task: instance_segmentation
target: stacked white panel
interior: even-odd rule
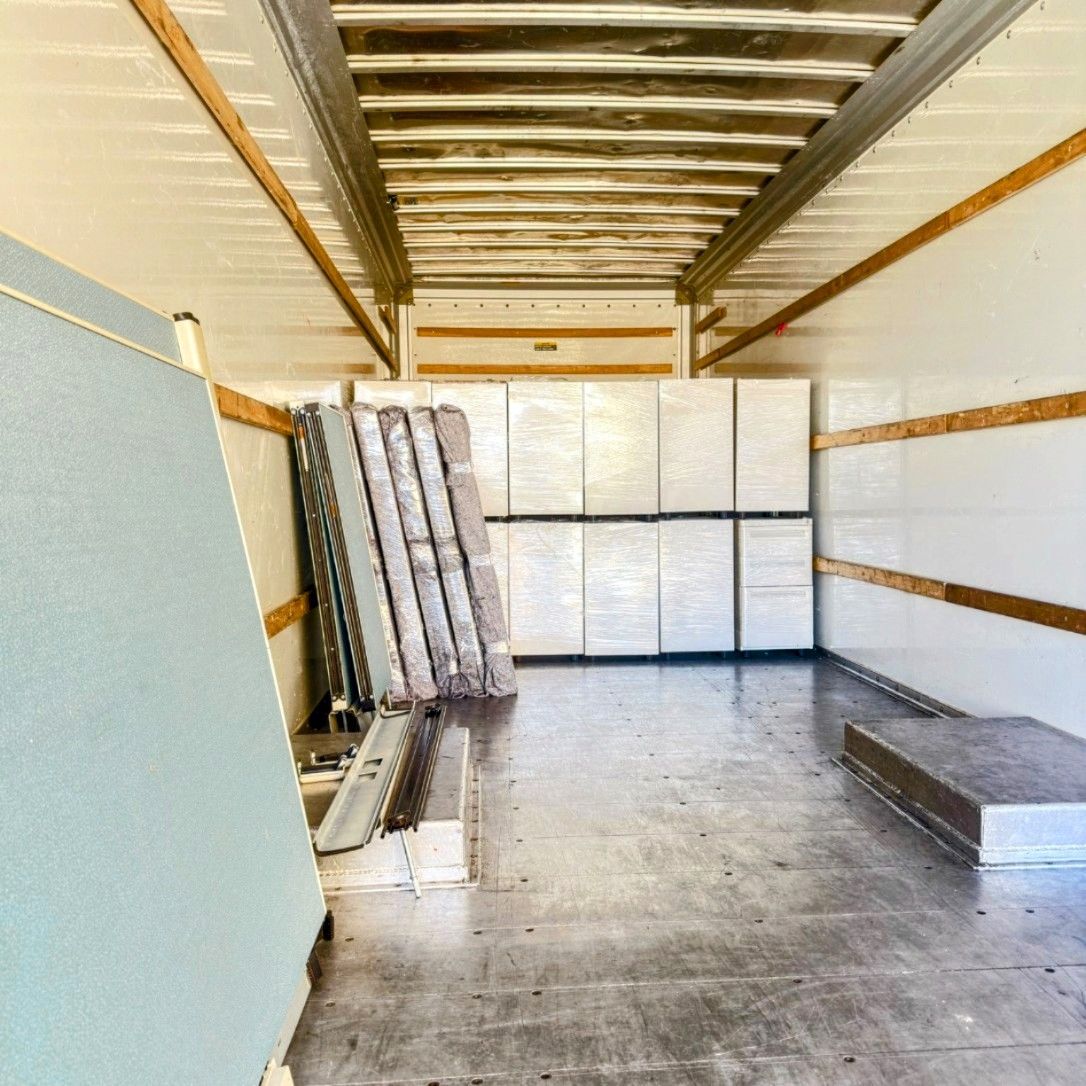
[[[584,592],[583,525],[578,522],[521,521],[509,523],[509,604],[512,651],[514,655],[557,655],[580,654],[584,652]]]
[[[487,521],[487,528],[491,551],[491,555],[502,599],[503,611],[507,632],[510,627],[509,594],[509,526],[507,522]]]
[[[735,647],[734,624],[733,522],[727,520],[701,519],[663,521],[659,524],[660,652],[692,652],[731,651]]]
[[[769,587],[804,586],[812,584],[812,522],[810,518],[774,518],[770,519],[746,519],[738,522],[738,564],[739,584],[744,587]]]
[[[730,379],[688,380],[663,380],[658,383],[659,405],[659,444],[660,512],[711,512],[728,511],[734,509],[733,406],[734,382]]]
[[[507,516],[509,511],[508,488],[508,438],[507,385],[503,383],[475,382],[469,383],[433,384],[431,392],[432,403],[435,408],[443,404],[449,404],[464,410],[471,432],[472,461],[485,517]]]
[[[508,388],[509,432],[509,511],[511,515],[567,515],[583,513],[583,400],[581,383],[568,382],[513,382]]]
[[[743,520],[738,523],[739,647],[746,650],[811,648],[813,644],[812,525],[809,518],[763,520]]]
[[[407,409],[430,406],[431,402],[431,383],[423,381],[407,381],[390,380],[386,381],[354,381],[354,395],[353,402],[370,404],[379,409],[388,406],[401,406]]]
[[[659,653],[659,539],[657,523],[608,521],[584,524],[584,652],[589,655],[631,655]]]
[[[809,507],[810,382],[805,379],[780,379],[752,380],[740,379],[736,384],[735,508],[740,511],[806,511]]]
[[[651,382],[586,382],[584,386],[584,508],[587,515],[628,515],[653,514],[659,511],[658,489],[659,475],[658,444],[658,392]]]

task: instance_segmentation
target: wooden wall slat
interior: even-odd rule
[[[936,239],[976,217],[1075,161],[1086,153],[1086,129],[1083,129],[982,189],[780,310],[727,343],[696,360],[694,369],[699,370],[719,362],[817,308]]]
[[[164,0],[131,0],[133,5],[174,62],[261,186],[282,213],[352,318],[381,359],[395,372],[395,362],[391,351],[320,241],[289,191],[246,126],[199,52]]]
[[[266,635],[269,640],[298,621],[317,606],[315,591],[312,587],[281,605],[265,613],[263,617]]]
[[[418,338],[498,338],[521,339],[599,338],[668,338],[675,334],[675,329],[669,326],[609,327],[564,327],[420,326],[414,331]]]
[[[289,412],[244,395],[217,383],[214,387],[218,409],[221,416],[288,436],[293,436],[293,426]]]
[[[889,441],[1086,416],[1086,391],[1082,391],[1008,403],[815,435],[811,439],[811,451]]]
[[[728,311],[726,306],[719,306],[712,310],[698,321],[695,326],[695,333],[700,334],[712,328],[727,316]]]
[[[862,564],[816,556],[812,562],[815,572],[845,577],[974,609],[1079,634],[1086,634],[1086,609],[1082,609],[933,579]]]
[[[611,376],[646,375],[669,376],[674,372],[671,364],[621,364],[605,365],[583,364],[558,365],[508,364],[449,364],[419,363],[416,368],[419,376]]]

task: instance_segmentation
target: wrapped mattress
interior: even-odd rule
[[[507,384],[492,382],[436,384],[432,385],[432,401],[435,408],[443,404],[449,404],[463,409],[469,425],[473,467],[485,517],[503,517],[509,514],[508,481],[508,452]]]

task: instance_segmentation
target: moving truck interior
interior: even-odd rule
[[[0,685],[5,753],[0,770],[0,1080],[12,1086],[626,1086],[1078,1086],[1086,1080],[1086,11],[1082,0],[554,0],[402,2],[327,0],[0,0],[0,354],[3,376]]]

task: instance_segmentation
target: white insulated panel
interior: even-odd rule
[[[660,629],[660,652],[732,651],[735,647],[734,602],[733,527],[730,520],[696,518],[687,520],[668,520],[659,523]]]
[[[659,541],[657,523],[609,521],[584,524],[585,653],[589,655],[638,655],[659,653]]]
[[[731,378],[694,380],[663,380],[658,383],[659,409],[659,448],[660,512],[708,512],[729,511],[734,508],[733,402],[734,382]]]
[[[407,409],[430,406],[431,402],[431,383],[423,381],[406,381],[391,380],[387,381],[354,381],[354,402],[371,404],[379,409],[386,406],[401,406]]]
[[[508,516],[508,435],[507,384],[492,382],[432,384],[431,399],[434,407],[448,403],[463,410],[468,420],[471,433],[472,461],[485,517]]]
[[[799,586],[740,588],[738,592],[739,632],[739,648],[745,650],[804,649],[813,647],[813,586]]]
[[[560,522],[521,521],[509,523],[509,605],[513,655],[566,655],[584,653],[584,580],[583,527],[580,522]]]
[[[509,596],[509,523],[498,521],[487,521],[487,527],[493,564],[500,590],[507,633],[510,627]]]
[[[810,518],[768,518],[737,521],[738,561],[738,583],[743,587],[777,587],[810,585],[813,581],[812,558],[812,522]]]
[[[584,510],[583,417],[582,385],[574,382],[511,382],[508,387],[509,435],[509,515],[559,515],[582,514]]]
[[[583,384],[584,406],[584,508],[587,515],[637,515],[658,513],[658,392],[653,382],[587,382]]]
[[[741,511],[806,511],[809,507],[810,380],[804,379],[739,379],[736,386],[735,509]]]

